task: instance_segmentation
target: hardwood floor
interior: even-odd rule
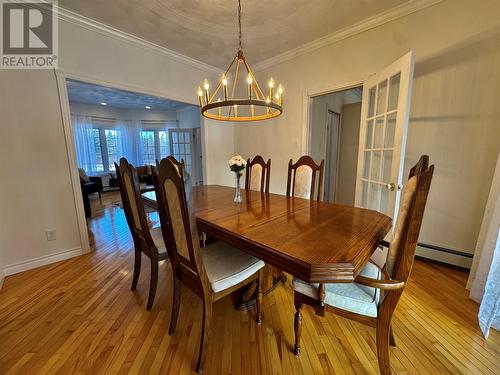
[[[201,301],[187,289],[182,289],[182,303],[176,333],[171,338],[167,333],[170,312],[171,276],[168,260],[162,263],[155,305],[150,313],[145,309],[148,292],[149,260],[145,258],[137,292],[130,291],[133,263],[131,237],[116,193],[105,193],[102,206],[94,197],[92,201],[94,217],[89,222],[95,236],[96,250],[90,254],[8,277],[0,294],[0,374],[183,374],[194,373],[200,336]],[[303,311],[302,356],[296,357],[292,354],[294,306],[290,280],[263,299],[263,326],[256,326],[251,313],[235,311],[231,297],[220,300],[214,306],[215,321],[210,339],[205,374],[378,374],[374,329],[327,313],[325,318],[317,317],[308,306]],[[478,305],[468,299],[465,287],[467,273],[426,262],[416,261],[410,283],[397,307],[393,322],[398,346],[390,349],[393,374],[498,374],[500,366],[500,334],[493,330],[488,341],[484,340],[477,326]],[[150,213],[150,221],[157,225],[157,213]]]

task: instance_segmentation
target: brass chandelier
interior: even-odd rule
[[[198,95],[202,115],[207,118],[222,121],[254,121],[268,119],[279,116],[283,111],[282,107],[283,103],[283,89],[280,84],[275,90],[275,84],[272,78],[269,81],[268,86],[269,90],[267,95],[262,91],[248,63],[242,50],[241,13],[241,0],[238,0],[238,12],[239,46],[238,51],[219,81],[215,91],[210,94],[210,85],[206,78],[203,84],[203,89],[198,86]],[[238,80],[240,72],[246,70],[246,79],[242,79]]]

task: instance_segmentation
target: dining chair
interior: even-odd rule
[[[323,159],[319,165],[309,156],[305,155],[300,157],[294,165],[291,158],[288,165],[287,189],[285,194],[290,197],[297,197],[309,199],[314,199],[314,192],[316,185],[316,180],[318,181],[317,186],[317,200],[321,200],[321,195],[323,179],[324,161]]]
[[[185,184],[190,185],[191,183],[191,176],[186,172],[185,167],[184,159],[181,159],[181,161],[179,161],[173,156],[170,155],[165,158],[169,160],[174,164],[174,165],[179,174],[183,176]],[[207,239],[207,234],[204,232],[199,232],[199,239],[202,247],[205,247]],[[156,161],[156,167],[159,166],[160,162],[157,158]]]
[[[147,305],[147,310],[151,310],[155,297],[157,287],[158,275],[158,263],[163,260],[167,259],[167,253],[160,227],[151,229],[150,230],[142,201],[137,171],[125,158],[121,158],[119,165],[115,163],[115,168],[123,206],[127,222],[133,239],[135,250],[135,254],[134,269],[131,290],[136,289],[141,269],[141,261],[143,253],[150,258],[151,266],[150,287]]]
[[[389,345],[396,346],[391,323],[392,316],[405,287],[412,268],[417,243],[428,194],[430,187],[434,169],[434,165],[428,167],[429,161],[428,156],[424,155],[410,171],[407,183],[404,188],[391,243],[382,240],[381,246],[388,247],[388,253],[385,266],[381,269],[371,262],[367,263],[352,283],[340,284],[313,284],[305,282],[297,278],[293,279],[294,301],[296,310],[294,323],[295,331],[295,340],[294,353],[299,356],[301,348],[300,344],[302,324],[302,309],[303,303],[314,306],[317,315],[324,316],[325,309],[343,317],[361,322],[376,327],[376,343],[380,374],[385,375],[391,374],[391,370],[389,354]]]
[[[258,155],[254,157],[252,161],[248,158],[246,167],[246,171],[245,190],[253,190],[262,192],[269,193],[270,172],[271,164],[271,159],[268,159],[267,164],[264,160],[262,156]]]
[[[181,159],[179,162],[174,156],[170,155],[165,158],[171,160],[174,164],[179,172],[180,173],[182,174],[183,171],[185,166],[184,161],[184,159]],[[157,167],[160,163],[160,162],[157,158],[156,160],[156,165]]]
[[[258,295],[256,303],[256,320],[259,325],[262,320],[261,306],[262,300],[261,276],[264,262],[237,249],[223,242],[215,242],[205,247],[200,250],[199,242],[196,236],[197,230],[196,222],[190,204],[186,197],[192,195],[186,189],[183,179],[183,175],[179,174],[174,163],[168,159],[163,159],[155,170],[153,174],[160,218],[163,235],[166,243],[173,272],[173,299],[169,332],[170,336],[174,333],[179,312],[180,302],[181,282],[201,298],[203,303],[203,315],[201,339],[197,366],[197,370],[200,374],[203,370],[212,318],[212,304],[218,300],[254,281],[257,283]]]

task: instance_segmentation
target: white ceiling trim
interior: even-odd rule
[[[217,74],[222,74],[223,70],[190,57],[186,56],[167,48],[158,45],[136,36],[89,18],[67,9],[59,6],[58,9],[58,13],[59,19],[84,28],[88,30],[100,33],[100,34],[144,48],[166,56],[178,62],[201,70],[213,72]]]
[[[340,41],[392,21],[406,16],[410,14],[444,1],[442,0],[414,0],[391,9],[335,32],[293,49],[257,63],[253,67],[254,71],[259,71],[284,62],[326,46]]]

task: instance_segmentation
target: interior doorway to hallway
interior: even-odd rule
[[[362,86],[312,97],[310,112],[310,154],[318,163],[324,158],[325,166],[323,197],[325,201],[354,206],[355,200],[356,176],[358,156],[362,93]]]

